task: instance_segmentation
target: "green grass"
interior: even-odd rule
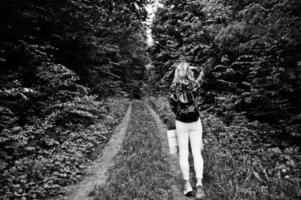
[[[94,196],[94,200],[111,200],[116,199],[121,200],[144,199],[152,199],[156,200],[173,199],[171,188],[173,179],[170,173],[166,155],[163,154],[160,139],[157,132],[157,125],[147,109],[142,103],[134,102],[133,105],[131,119],[126,137],[121,150],[116,158],[116,164],[109,172],[109,177],[106,185],[96,188],[94,192],[90,195]]]
[[[223,122],[213,115],[208,113],[202,113],[202,121],[204,129],[204,133],[203,138],[205,146],[202,154],[204,158],[204,187],[207,200],[290,200],[294,200],[301,199],[301,183],[300,164],[301,158],[297,147],[291,147],[284,149],[273,147],[263,141],[259,140],[270,130],[263,130],[264,126],[260,124],[253,124],[241,118],[236,120],[232,125],[226,126]],[[150,105],[158,112],[161,117],[168,125],[172,123],[173,119],[169,108],[167,99],[163,97],[149,99]]]

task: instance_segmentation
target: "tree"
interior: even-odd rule
[[[151,50],[154,66],[154,72],[155,86],[160,90],[167,91],[173,75],[173,64],[176,60],[184,58],[193,65],[205,69],[206,79],[203,88],[200,92],[203,97],[202,108],[214,110],[220,115],[226,117],[235,113],[244,113],[252,120],[260,120],[271,124],[287,135],[300,136],[300,127],[299,123],[301,107],[297,99],[300,99],[300,39],[301,31],[298,25],[301,21],[301,15],[296,9],[300,9],[300,2],[276,0],[272,1],[258,1],[254,0],[238,1],[211,0],[193,1],[180,1],[170,0],[165,2],[165,6],[159,11],[153,27],[153,31],[156,43]]]

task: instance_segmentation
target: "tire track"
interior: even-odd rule
[[[114,157],[116,156],[120,149],[129,124],[132,107],[132,105],[130,105],[121,124],[119,125],[109,141],[106,145],[101,156],[95,160],[93,165],[86,170],[86,172],[88,175],[75,189],[73,193],[66,199],[70,200],[89,200],[93,198],[88,196],[96,187],[104,184],[107,178],[107,170],[114,165]]]

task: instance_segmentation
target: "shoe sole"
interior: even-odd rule
[[[185,194],[183,194],[187,197],[191,197],[192,196],[192,192],[194,191],[190,191],[188,192]]]

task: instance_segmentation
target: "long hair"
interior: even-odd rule
[[[183,61],[179,63],[178,63],[176,67],[175,73],[173,81],[173,85],[174,84],[178,83],[187,84],[194,81],[195,80],[194,77],[193,71],[192,71],[190,66],[188,62],[184,61]]]

